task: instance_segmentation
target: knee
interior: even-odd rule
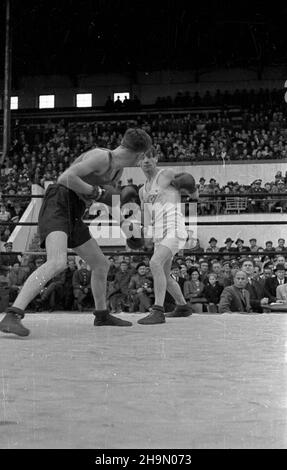
[[[99,260],[100,259],[95,259],[90,262],[89,265],[92,271],[108,273],[110,266],[110,262],[104,257],[103,259]]]
[[[150,268],[152,272],[155,272],[161,269],[162,269],[162,267],[160,261],[155,258],[153,260],[153,257],[150,261]]]

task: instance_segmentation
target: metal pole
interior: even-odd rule
[[[4,110],[3,121],[3,153],[1,161],[1,165],[3,165],[4,161],[8,154],[10,147],[10,130],[11,114],[10,110],[11,92],[11,62],[12,57],[11,30],[10,20],[11,4],[10,0],[6,0],[6,15],[5,38],[5,58],[4,81],[4,101],[3,106]]]

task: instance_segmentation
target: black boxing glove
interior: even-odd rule
[[[139,197],[138,190],[135,186],[136,185],[126,185],[128,186],[124,186],[121,190],[121,205],[127,204],[130,203],[134,203],[138,205],[140,205],[140,201]]]
[[[196,201],[198,197],[196,184],[194,179],[192,175],[190,173],[184,172],[186,173],[182,173],[176,174],[171,184],[173,186],[179,191],[183,190],[187,193],[185,194],[189,196]]]
[[[121,225],[121,228],[124,233],[126,237],[126,243],[128,247],[132,250],[138,250],[144,247],[145,245],[144,230],[142,225],[136,220],[132,221],[124,220]]]
[[[95,202],[100,202],[109,206],[112,207],[113,203],[116,204],[120,201],[120,192],[117,190],[112,186],[107,185],[103,186],[99,186],[95,185],[93,188],[93,192],[88,195],[85,195],[86,198]],[[113,199],[113,196],[117,196],[115,197]]]

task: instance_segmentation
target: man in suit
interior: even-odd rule
[[[264,287],[262,283],[254,278],[254,272],[255,264],[253,260],[248,258],[242,262],[241,266],[241,270],[245,272],[248,278],[248,281],[245,288],[247,289],[250,295],[250,304],[254,312],[263,313],[262,305],[267,305],[269,301],[268,297],[264,297]]]
[[[270,278],[266,279],[264,291],[264,295],[268,298],[270,303],[272,302],[276,302],[276,290],[278,286],[287,283],[286,270],[284,265],[285,264],[280,264],[280,263],[275,266],[274,270],[275,276]]]
[[[242,313],[252,313],[250,302],[250,295],[246,287],[248,280],[247,274],[244,271],[240,270],[235,273],[234,279],[234,285],[225,287],[221,295],[219,305],[219,313],[229,313],[233,312]]]

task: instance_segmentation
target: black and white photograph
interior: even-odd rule
[[[0,450],[87,450],[90,466],[174,465],[203,467],[201,450],[287,450],[287,4],[218,0],[209,1],[157,0],[1,0],[0,13]],[[87,468],[80,456],[76,466]],[[217,453],[213,465],[223,463]]]

